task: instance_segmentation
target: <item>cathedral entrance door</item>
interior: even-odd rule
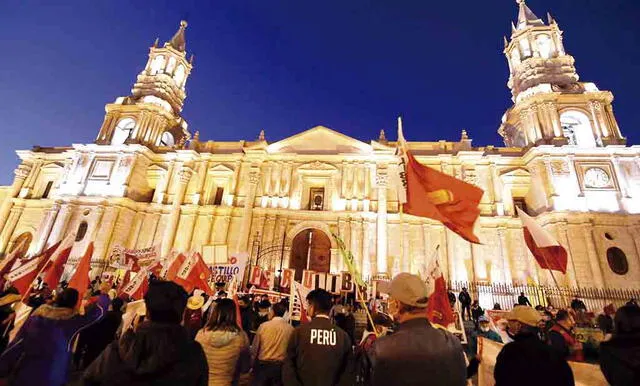
[[[330,268],[331,242],[329,238],[323,231],[316,229],[305,229],[295,236],[292,243],[289,268],[295,269],[295,281],[301,281],[303,270],[307,269],[318,272],[329,272]]]

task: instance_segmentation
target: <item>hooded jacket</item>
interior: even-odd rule
[[[148,385],[156,385],[207,386],[208,366],[202,349],[199,344],[189,339],[186,330],[178,324],[155,323],[151,321],[147,321],[138,326],[135,332],[131,329],[124,334],[121,339],[110,344],[86,370],[83,376],[84,385],[115,385],[119,386]]]
[[[14,340],[0,358],[0,377],[9,377],[10,384],[21,385],[43,385],[56,386],[65,384],[67,381],[72,344],[77,334],[83,329],[100,319],[104,314],[109,302],[107,295],[100,295],[95,303],[87,307],[85,315],[79,315],[74,309],[47,305],[43,305],[36,309],[24,324]]]
[[[613,386],[640,385],[640,334],[625,334],[614,336],[610,341],[600,343],[600,367],[608,382]]]
[[[237,384],[240,373],[245,373],[249,370],[250,366],[249,341],[247,335],[242,331],[210,330],[203,328],[196,334],[196,340],[203,348],[209,368],[209,380],[208,384],[212,386],[216,385],[225,386]]]

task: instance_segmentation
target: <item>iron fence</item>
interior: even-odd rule
[[[629,288],[625,289],[615,288],[562,287],[538,285],[515,285],[499,283],[467,282],[454,281],[448,283],[448,287],[457,295],[463,288],[467,288],[473,300],[478,300],[483,308],[492,309],[496,303],[504,310],[511,310],[514,304],[518,304],[518,296],[523,293],[534,307],[538,305],[546,306],[551,305],[556,308],[566,308],[570,306],[572,300],[576,298],[584,302],[588,311],[597,313],[602,312],[604,306],[613,303],[617,308],[623,305],[631,299],[640,299],[640,288]]]

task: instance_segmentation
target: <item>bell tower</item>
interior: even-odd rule
[[[96,141],[97,144],[106,145],[141,144],[153,149],[164,148],[172,148],[183,143],[190,138],[188,126],[181,113],[186,96],[185,85],[192,68],[193,56],[187,61],[185,34],[187,21],[181,21],[179,29],[170,40],[159,47],[157,38],[150,50],[147,63],[143,71],[138,75],[130,96],[117,98],[115,102],[107,105],[105,118]]]
[[[548,13],[546,23],[541,19],[526,5],[525,0],[516,0],[519,9],[516,24],[512,23],[511,38],[504,38],[504,51],[509,67],[509,78],[507,85],[511,91],[513,104],[504,115],[498,132],[503,138],[507,146],[525,147],[542,144],[569,145],[581,147],[593,147],[611,144],[624,144],[626,140],[621,134],[612,110],[613,93],[599,90],[594,83],[580,82],[574,63],[574,58],[566,52],[563,42],[563,32],[554,18]]]

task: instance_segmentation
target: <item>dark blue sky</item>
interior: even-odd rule
[[[4,137],[0,143],[0,183],[9,183],[17,161],[14,149],[30,149],[33,145],[58,146],[94,141],[104,117],[104,104],[128,94],[138,72],[146,65],[148,49],[157,35],[163,43],[173,35],[181,18],[188,18],[187,51],[195,54],[194,70],[187,84],[187,100],[183,113],[193,131],[200,130],[202,139],[228,140],[254,139],[262,128],[271,142],[320,124],[363,140],[376,138],[380,129],[385,128],[390,138],[395,138],[395,117],[402,113],[405,123],[405,136],[411,140],[458,140],[462,128],[467,129],[475,145],[503,144],[496,132],[503,111],[511,105],[507,84],[508,68],[502,52],[502,35],[510,35],[510,23],[518,14],[514,0],[468,1],[386,1],[244,1],[238,0],[216,1],[42,1],[4,0],[0,6],[0,41],[3,53],[0,68],[0,125]],[[602,89],[611,90],[617,98],[613,106],[622,131],[632,143],[640,144],[640,110],[636,105],[639,82],[640,1],[629,0],[527,0],[527,4],[544,20],[549,10],[565,32],[565,47],[575,58],[581,80],[594,82]]]

